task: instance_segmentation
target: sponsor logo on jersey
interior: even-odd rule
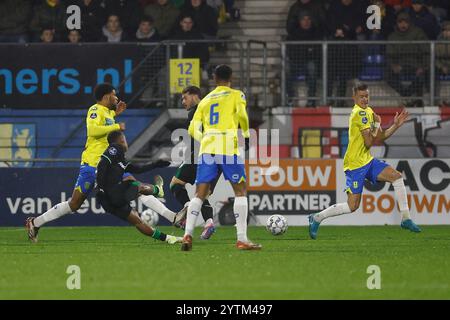
[[[362,116],[366,116],[366,111],[359,111],[359,115]]]
[[[117,154],[117,149],[113,147],[110,147],[108,151],[110,155],[114,155],[113,156]]]

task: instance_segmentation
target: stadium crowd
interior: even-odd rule
[[[288,41],[313,41],[322,40],[345,41],[402,41],[404,45],[391,44],[387,46],[373,45],[356,46],[348,45],[329,45],[328,96],[331,96],[336,82],[336,96],[345,97],[348,80],[362,75],[368,80],[383,79],[402,96],[410,96],[419,97],[423,95],[423,90],[428,71],[426,67],[429,62],[429,51],[427,46],[407,44],[411,41],[432,40],[450,40],[450,7],[450,0],[323,0],[297,0],[289,9],[286,27]],[[306,82],[308,89],[308,97],[317,97],[317,85],[321,64],[321,47],[313,44],[292,45],[287,49],[290,64],[287,91],[288,97],[296,97],[294,82],[301,76]],[[436,44],[436,62],[438,75],[449,76],[450,44]],[[366,10],[371,5],[378,5],[381,10],[381,29],[369,29],[366,24],[368,16]],[[315,106],[315,99],[309,99],[307,106]],[[364,58],[368,67],[364,70]]]
[[[234,0],[1,0],[0,5],[0,42],[16,42],[20,43],[33,42],[127,42],[131,41],[148,42],[155,42],[166,39],[208,39],[217,37],[218,21],[224,21],[237,17],[236,11],[233,7]],[[81,30],[69,31],[66,26],[67,15],[66,8],[71,5],[78,5],[81,10]]]

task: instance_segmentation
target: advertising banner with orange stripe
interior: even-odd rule
[[[272,167],[256,164],[247,165],[247,176],[248,188],[249,210],[258,215],[284,214],[285,215],[305,215],[322,210],[336,202],[336,160],[312,160],[286,159],[280,160],[278,165]]]

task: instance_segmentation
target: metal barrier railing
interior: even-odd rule
[[[371,86],[371,98],[383,105],[397,106],[405,102],[419,100],[429,105],[434,105],[450,98],[450,92],[448,83],[450,79],[450,72],[440,66],[440,62],[450,61],[450,41],[414,41],[410,42],[392,41],[308,41],[302,42],[286,41],[281,43],[281,57],[282,65],[281,102],[284,107],[293,101],[306,100],[308,105],[314,105],[319,102],[325,105],[330,103],[335,106],[344,106],[344,102],[351,100],[351,82],[359,81],[366,82]]]
[[[267,91],[268,87],[267,76],[267,43],[263,41],[252,40],[248,40],[247,43],[246,78],[246,93],[248,97],[252,98],[252,91],[251,74],[254,66],[258,66],[261,70],[262,85],[263,103],[263,108],[267,108]],[[262,64],[252,63],[252,53],[254,52],[252,49],[252,45],[258,45],[262,47]]]

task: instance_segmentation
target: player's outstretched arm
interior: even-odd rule
[[[120,130],[125,128],[124,124],[118,124],[118,123],[111,125],[103,125],[104,121],[104,117],[95,110],[90,109],[87,115],[86,122],[87,132],[87,136],[96,138],[101,137],[108,134],[113,131]]]
[[[387,129],[379,134],[379,138],[384,141],[393,135],[408,119],[409,118],[409,114],[404,108],[400,113],[400,114],[397,112],[394,118],[394,122],[392,126]]]

